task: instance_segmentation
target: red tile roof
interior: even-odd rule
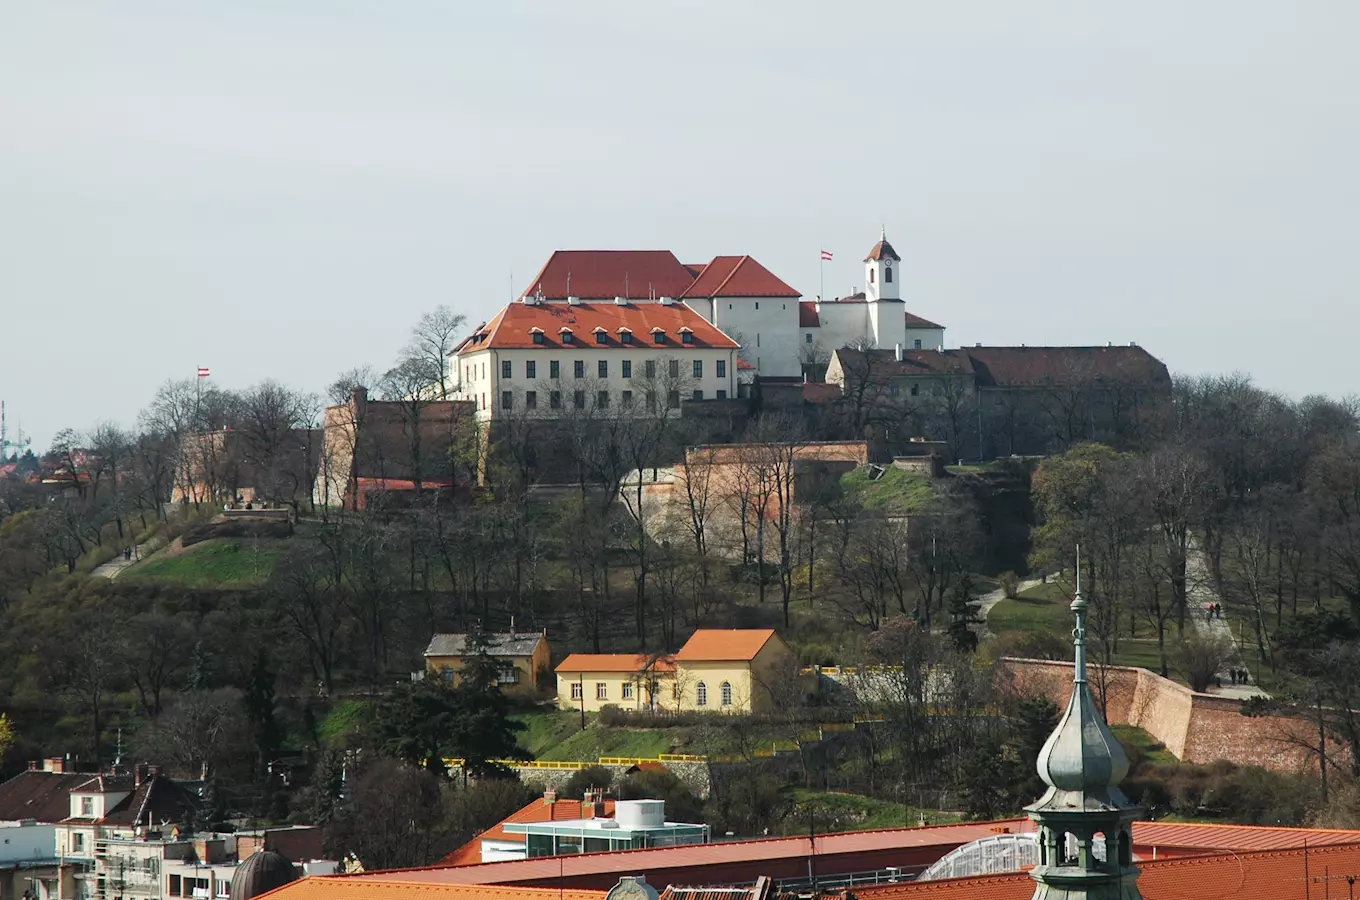
[[[465,885],[451,885],[404,881],[396,877],[388,879],[348,876],[313,876],[296,881],[260,896],[276,900],[388,900],[392,898],[413,898],[417,900],[517,900],[604,900],[608,892],[601,890],[516,887],[511,886]]]
[[[675,661],[743,661],[753,659],[770,640],[778,638],[773,629],[698,629],[675,655]]]
[[[906,311],[905,318],[907,328],[932,328],[941,329],[944,327],[914,314]]]
[[[680,295],[694,280],[695,275],[668,250],[628,251],[606,250],[576,251],[559,250],[554,252],[520,297],[541,294],[548,299],[565,300],[568,295],[584,299],[643,298]]]
[[[669,659],[641,654],[592,654],[575,653],[568,655],[554,670],[558,672],[603,672],[638,673],[649,670],[660,671],[674,671],[674,663]]]
[[[612,303],[533,303],[514,302],[507,305],[458,352],[462,355],[487,349],[517,349],[578,347],[583,351],[600,347],[669,353],[692,348],[736,349],[739,345],[693,310],[681,303],[640,302],[623,305]],[[607,344],[596,344],[593,332],[601,327],[607,335]],[[620,329],[632,331],[633,343],[626,345],[620,343]],[[666,343],[656,344],[651,336],[655,328],[667,334]],[[683,327],[693,331],[692,344],[683,344],[680,334]],[[570,330],[575,338],[572,345],[562,344],[562,329]],[[535,327],[543,332],[544,344],[533,343],[532,331]]]
[[[864,260],[866,262],[872,260],[888,259],[900,261],[901,258],[885,238],[876,243]]]
[[[801,301],[799,305],[799,323],[800,327],[820,327],[819,317],[816,303],[812,301]]]
[[[713,259],[689,287],[680,296],[687,298],[734,297],[800,297],[800,293],[788,285],[750,256],[718,256]]]
[[[649,873],[649,879],[655,886],[666,882],[665,870],[712,866],[751,861],[801,859],[809,854],[808,838],[804,836],[739,841],[540,858],[454,867],[430,867],[361,875],[355,878],[392,878],[399,873],[402,880],[434,883],[481,884],[525,883],[540,879],[594,875]],[[817,855],[822,856],[899,848],[951,848],[995,833],[998,827],[1011,826],[1013,830],[1032,824],[1025,820],[825,834],[816,836]]]
[[[755,370],[755,366],[742,358],[738,357],[737,364],[737,370]]]
[[[1140,862],[1139,891],[1148,900],[1200,897],[1218,900],[1302,900],[1306,897],[1348,896],[1345,875],[1360,872],[1360,843],[1341,846],[1209,855]],[[909,900],[936,897],[964,900],[1026,900],[1032,896],[1036,885],[1028,873],[1020,873],[854,888],[859,900]]]
[[[440,866],[464,866],[481,864],[481,843],[483,839],[520,843],[525,842],[525,835],[507,833],[503,827],[509,823],[528,823],[575,820],[589,817],[581,801],[565,799],[550,803],[541,798],[537,798],[499,823],[484,831],[440,860]],[[613,816],[616,801],[607,798],[604,802],[606,816]]]

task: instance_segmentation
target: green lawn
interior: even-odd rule
[[[652,758],[672,751],[673,729],[659,730],[619,728],[602,726],[591,722],[585,731],[577,730],[561,741],[538,754],[537,759],[548,760],[592,761],[604,756]]]
[[[891,513],[904,514],[920,511],[933,502],[936,495],[931,479],[889,466],[877,481],[870,480],[868,467],[863,467],[849,472],[841,478],[841,487],[849,495],[858,495],[867,509],[881,508]]]
[[[987,627],[994,635],[1008,631],[1046,631],[1062,634],[1070,634],[1073,624],[1069,597],[1061,586],[1050,582],[1022,591],[1016,599],[1003,599],[992,608],[987,617]]]
[[[193,545],[177,555],[157,555],[127,569],[121,577],[126,581],[173,581],[188,587],[233,588],[258,586],[268,580],[282,552],[278,541],[214,539]]]
[[[553,710],[544,710],[520,713],[511,717],[525,726],[525,730],[518,733],[518,744],[535,758],[539,758],[546,752],[579,731],[579,714],[571,711]]]
[[[1179,760],[1149,734],[1142,729],[1134,726],[1121,724],[1111,726],[1111,730],[1122,743],[1141,752],[1147,763],[1159,765],[1174,765],[1179,764]]]

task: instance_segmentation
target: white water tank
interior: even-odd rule
[[[664,800],[644,799],[642,800],[618,800],[615,805],[615,817],[620,827],[625,829],[656,828],[665,826]]]

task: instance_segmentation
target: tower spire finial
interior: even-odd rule
[[[1085,624],[1085,615],[1087,604],[1082,594],[1081,587],[1081,552],[1079,543],[1076,547],[1076,564],[1075,573],[1076,583],[1074,599],[1070,606],[1071,611],[1075,614],[1075,626],[1073,630],[1074,654],[1074,683],[1086,683]]]
[[[881,224],[880,236],[880,240],[886,240],[886,228],[885,223]]]

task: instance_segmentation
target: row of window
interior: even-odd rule
[[[526,360],[524,364],[524,378],[533,379],[538,377],[537,360]],[[512,379],[514,367],[512,360],[503,360],[501,364],[501,380]],[[597,375],[601,378],[609,378],[609,360],[597,360]],[[585,378],[586,363],[582,360],[575,360],[573,364],[574,378]],[[621,376],[630,380],[633,376],[632,360],[621,360]],[[646,360],[644,364],[644,374],[646,378],[656,378],[656,360]],[[549,378],[556,379],[561,377],[560,361],[552,360],[549,364]],[[703,377],[704,369],[704,361],[696,358],[692,363],[692,373],[694,377]],[[719,358],[716,362],[715,375],[719,378],[726,378],[727,361]],[[675,359],[668,360],[670,377],[679,378],[680,361]],[[468,375],[468,367],[465,367],[465,380]]]
[[[729,707],[733,704],[733,691],[730,683],[725,681],[720,686],[720,706]],[[708,705],[708,689],[705,682],[699,681],[696,686],[696,705],[702,707]],[[630,682],[621,682],[621,699],[626,700],[634,699],[634,684]],[[595,700],[609,700],[608,683],[596,683]],[[571,683],[571,700],[578,701],[583,699],[584,687],[581,683]],[[678,699],[678,685],[674,689]]]
[[[169,878],[169,892],[172,897],[204,897],[208,895],[209,882],[208,878],[201,878],[171,874]],[[230,880],[217,879],[215,897],[224,898],[230,895]]]
[[[535,410],[539,408],[539,391],[526,389],[523,393],[524,409]],[[555,390],[548,392],[548,409],[559,410],[564,408],[564,392]],[[612,395],[608,390],[601,390],[595,393],[594,408],[610,408]],[[577,390],[571,393],[572,409],[583,409],[587,408],[587,391]],[[506,411],[515,407],[515,392],[508,390],[501,392],[501,408]],[[634,391],[625,390],[619,393],[620,408],[631,409],[634,405]],[[667,393],[667,408],[676,410],[680,405],[680,391],[672,390]],[[658,396],[655,391],[647,391],[645,395],[646,407],[649,412],[656,412]],[[696,388],[692,393],[692,400],[705,400],[705,391]],[[728,392],[720,388],[714,393],[717,400],[727,399]]]
[[[559,332],[562,344],[575,344],[574,333],[569,329],[564,328]],[[627,345],[633,344],[633,335],[631,331],[621,328],[618,340],[620,344]],[[608,332],[601,328],[597,328],[594,332],[596,344],[604,345],[608,343]],[[541,330],[534,329],[532,333],[532,342],[536,345],[546,345],[546,334]],[[655,330],[652,334],[653,343],[657,345],[663,345],[667,343],[665,331]],[[692,345],[694,341],[693,331],[686,329],[681,331],[681,340],[684,345]]]

